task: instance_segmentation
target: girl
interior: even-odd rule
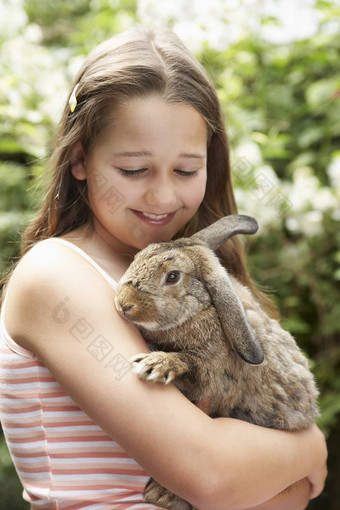
[[[130,370],[129,357],[149,349],[138,331],[118,315],[113,305],[116,282],[126,270],[134,254],[152,242],[191,234],[227,214],[236,212],[230,177],[227,140],[215,91],[199,64],[172,33],[136,28],[101,45],[89,56],[75,81],[69,105],[65,108],[51,164],[51,180],[43,207],[24,234],[22,256],[7,285],[1,319],[1,420],[10,451],[32,509],[149,509],[156,508],[143,502],[143,489],[150,475],[172,491],[201,509],[302,509],[321,492],[324,483],[326,451],[323,435],[317,428],[296,433],[267,429],[232,419],[212,419],[189,401],[173,386],[165,387],[140,381]],[[241,244],[234,238],[219,252],[224,264],[246,284],[251,284],[247,274]],[[264,307],[269,306],[264,297],[253,288]],[[289,491],[279,492],[298,481]]]

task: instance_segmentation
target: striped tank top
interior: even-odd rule
[[[158,507],[143,502],[143,491],[149,476],[124,450],[80,409],[54,378],[48,369],[29,351],[16,344],[7,333],[4,322],[5,297],[2,309],[0,328],[0,420],[10,453],[23,487],[23,498],[29,502],[32,510],[75,510],[79,509],[94,510],[122,510],[126,509],[141,510],[150,510]],[[75,250],[98,270],[115,291],[117,284],[101,267],[82,250],[70,242],[57,238],[52,238],[41,242],[60,242]]]

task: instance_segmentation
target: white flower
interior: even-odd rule
[[[335,210],[334,210],[332,214],[332,219],[336,221],[340,221],[340,208]]]
[[[43,37],[42,30],[40,26],[32,23],[25,28],[24,34],[24,38],[28,41],[32,43],[36,43],[38,44],[42,42]]]
[[[302,217],[300,221],[300,226],[302,233],[308,237],[317,235],[322,233],[323,229],[322,224],[323,214],[319,211],[307,211]]]
[[[311,201],[313,209],[318,210],[323,212],[331,209],[340,208],[340,204],[338,200],[329,188],[324,187],[319,189],[317,193],[313,196]]]
[[[23,4],[23,0],[12,0],[9,2],[0,1],[0,38],[4,40],[14,37],[19,33],[20,29],[24,28],[27,23],[27,16],[24,9]]]
[[[280,186],[280,181],[276,173],[273,168],[269,165],[261,165],[256,168],[254,173],[256,178],[257,179],[261,177],[265,177],[268,182],[272,187],[276,187]]]
[[[312,173],[312,169],[308,167],[299,167],[294,173],[293,180],[293,184],[289,192],[289,198],[292,203],[293,210],[296,212],[305,210],[310,208],[312,203],[315,196],[318,192],[320,188],[320,183],[317,177]]]
[[[248,161],[249,167],[256,167],[263,163],[261,151],[258,144],[252,141],[246,140],[248,141],[240,142],[236,148],[233,152],[232,157],[234,163],[238,160],[243,160]]]
[[[322,233],[323,229],[322,223],[323,217],[322,213],[319,211],[309,211],[302,214],[288,217],[286,220],[286,225],[287,229],[294,233],[301,233],[307,237],[315,236]]]
[[[284,44],[292,41],[296,41],[310,37],[317,33],[319,25],[319,21],[321,16],[320,12],[312,6],[310,0],[268,0],[259,6],[263,15],[277,17],[279,21],[279,25],[264,25],[258,28],[262,36],[270,42],[276,44]]]
[[[340,155],[338,151],[333,159],[332,159],[330,164],[327,169],[327,173],[329,177],[331,185],[337,190],[340,190]]]
[[[10,103],[10,107],[14,116],[22,115],[22,111],[27,110],[27,102],[30,97],[39,97],[40,101],[39,108],[40,115],[45,115],[55,122],[60,115],[65,101],[68,87],[64,73],[64,66],[59,63],[55,55],[41,45],[32,43],[23,36],[19,36],[4,43],[1,48],[0,53],[0,57],[5,66],[11,69],[11,79],[13,83],[0,78],[0,82],[1,88],[0,92],[3,97],[4,104]],[[32,123],[36,121],[36,116],[28,114]]]
[[[239,188],[235,188],[235,197],[239,213],[242,214],[246,214],[255,217],[259,224],[259,228],[263,231],[276,227],[280,220],[280,214],[276,206],[275,202],[263,202],[251,191],[246,191]]]
[[[143,24],[150,25],[156,20],[158,24],[170,25],[176,27],[176,31],[187,45],[193,52],[198,46],[198,39],[196,33],[194,42],[191,46],[190,35],[194,29],[190,27],[187,32],[185,28],[189,23],[197,26],[197,34],[201,29],[200,41],[208,40],[210,46],[218,50],[223,50],[231,43],[241,39],[243,33],[254,32],[274,43],[285,43],[314,35],[319,26],[320,12],[312,7],[310,0],[265,0],[244,0],[240,2],[236,0],[197,0],[190,2],[186,0],[161,1],[157,0],[138,0],[137,16]],[[279,24],[272,26],[261,23],[262,19],[271,16],[278,18]],[[300,25],[303,18],[304,24]]]
[[[285,223],[288,230],[294,233],[300,232],[300,222],[299,222],[297,217],[295,216],[290,216],[286,219]]]
[[[192,52],[195,54],[199,54],[203,49],[203,45],[207,38],[207,35],[198,24],[192,21],[186,20],[178,22],[174,25],[173,30],[188,48]]]

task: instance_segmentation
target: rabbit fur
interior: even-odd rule
[[[263,426],[294,431],[311,426],[318,414],[316,385],[305,358],[290,333],[282,329],[278,321],[270,318],[257,303],[248,288],[243,285],[222,266],[214,252],[229,238],[237,233],[254,234],[258,227],[256,220],[245,215],[229,215],[190,237],[167,242],[153,243],[138,253],[118,284],[115,302],[118,313],[137,326],[146,340],[159,350],[134,356],[131,360],[133,370],[139,377],[149,381],[167,384],[173,381],[186,397],[193,402],[210,399],[210,417],[232,417]],[[191,505],[162,487],[151,478],[144,492],[145,500],[158,506],[175,510],[191,510]]]

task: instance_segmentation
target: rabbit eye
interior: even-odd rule
[[[165,280],[165,284],[174,284],[178,282],[180,278],[180,271],[170,271],[166,276]]]

